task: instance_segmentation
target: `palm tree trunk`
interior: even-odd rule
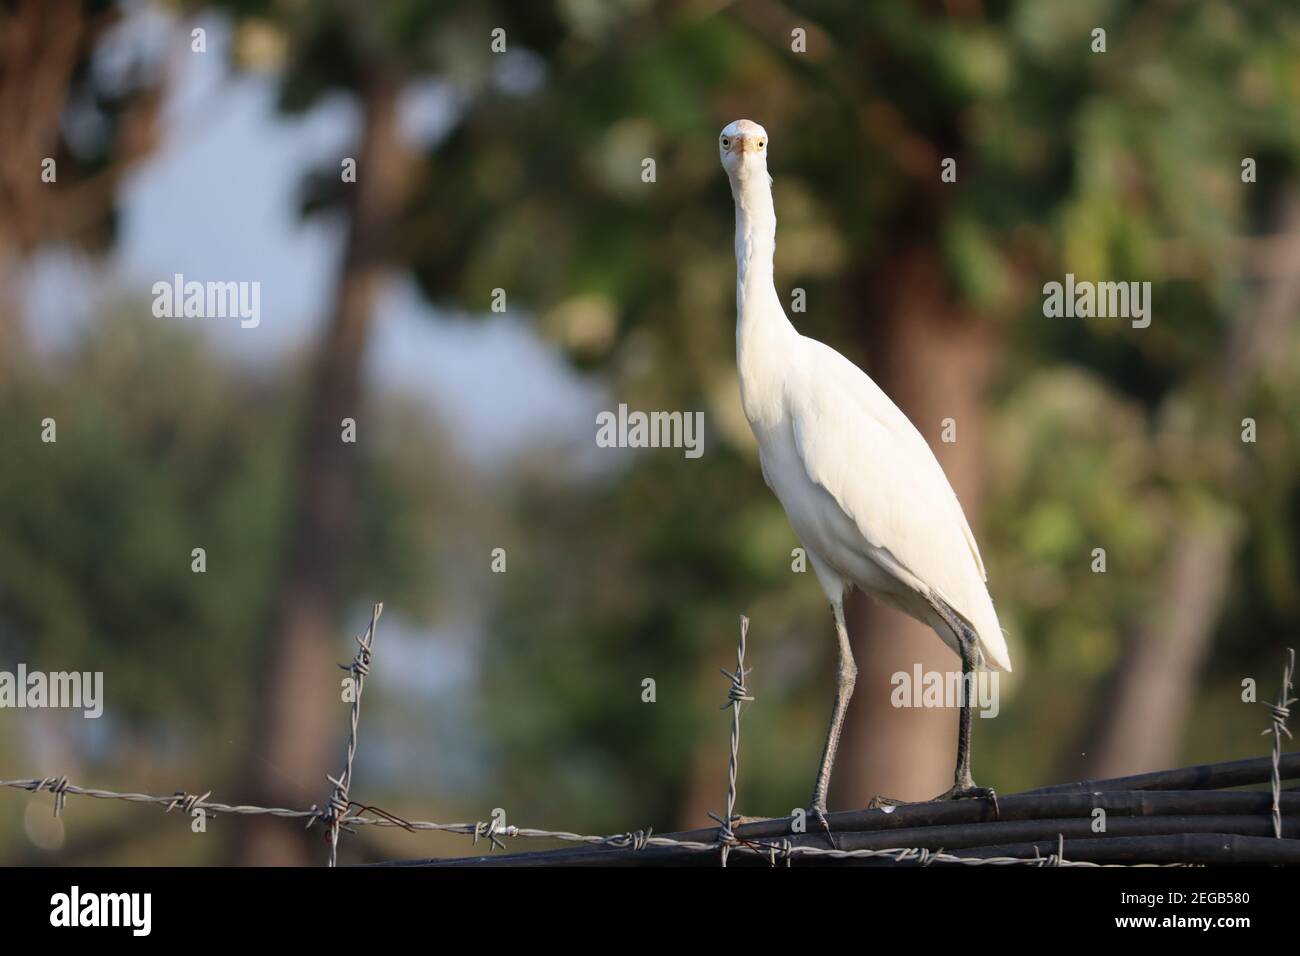
[[[248,800],[274,806],[322,805],[330,787],[325,778],[346,725],[335,658],[345,653],[336,630],[344,592],[342,577],[353,536],[358,445],[342,442],[342,418],[361,419],[362,362],[385,265],[385,248],[409,186],[407,155],[400,138],[396,105],[400,82],[396,73],[378,69],[363,87],[364,129],[350,211],[350,223],[335,302],[309,386],[300,450],[294,469],[295,508],[289,530],[283,576],[262,653],[263,663],[244,783]],[[258,816],[241,825],[235,853],[239,863],[261,865],[299,864],[323,860],[324,846],[305,839],[303,830]]]

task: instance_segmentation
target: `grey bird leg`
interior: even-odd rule
[[[971,699],[973,695],[976,653],[976,637],[970,628],[942,601],[932,600],[932,606],[957,636],[962,664],[962,698],[959,719],[958,748],[953,787],[928,802],[961,799],[986,799],[991,801],[995,816],[1000,812],[994,788],[975,786],[971,771],[970,746],[972,723]],[[874,809],[902,805],[906,802],[876,795],[869,803],[868,809]]]
[[[972,721],[971,698],[973,694],[976,657],[976,638],[970,627],[962,621],[942,601],[937,601],[934,606],[957,635],[962,663],[962,696],[959,721],[958,750],[954,778],[954,786],[931,801],[978,798],[991,800],[996,817],[998,811],[996,792],[992,788],[975,786],[971,772],[970,745]]]
[[[838,640],[837,690],[831,719],[809,811],[829,837],[830,829],[825,817],[827,796],[830,778],[848,705],[856,683],[857,671],[844,618],[842,600],[831,604]]]

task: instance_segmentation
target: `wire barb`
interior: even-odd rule
[[[65,805],[69,784],[67,776],[56,777],[50,776],[34,782],[31,788],[35,793],[43,789],[49,789],[54,796],[53,816],[59,817]]]
[[[493,816],[490,822],[479,821],[474,824],[473,831],[473,844],[477,845],[481,837],[490,840],[489,851],[499,848],[504,850],[506,846],[498,839],[497,834],[504,833],[513,828],[502,828],[497,817]]]
[[[1284,733],[1289,740],[1292,736],[1286,724],[1290,714],[1290,705],[1296,703],[1297,698],[1290,696],[1293,688],[1293,676],[1295,661],[1295,648],[1288,648],[1279,695],[1276,703],[1262,702],[1271,715],[1271,725],[1261,733],[1272,734],[1272,812],[1274,835],[1277,839],[1282,839],[1281,806],[1281,738]]]
[[[621,849],[628,849],[638,852],[645,849],[650,843],[654,828],[646,828],[633,831],[629,831],[624,834],[612,836],[606,841],[609,845]]]
[[[187,817],[191,815],[194,809],[205,802],[211,795],[211,790],[201,795],[188,794],[184,791],[178,791],[174,795],[175,799],[165,809],[164,813],[169,813],[178,806],[182,807],[183,813]]]

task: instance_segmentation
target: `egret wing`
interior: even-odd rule
[[[972,533],[959,502],[930,447],[908,419],[868,376],[832,348],[804,337],[802,354],[787,394],[797,452],[810,479],[828,493],[858,529],[870,557],[913,590],[938,596],[975,628],[986,656],[1003,669],[1011,669],[1006,647],[985,583],[986,572]]]

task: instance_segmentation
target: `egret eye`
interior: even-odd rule
[[[760,139],[757,144],[758,148],[760,149],[764,148],[765,144],[765,140],[764,139]]]
[[[721,144],[723,148],[729,148],[729,139],[724,136],[721,140]]]

